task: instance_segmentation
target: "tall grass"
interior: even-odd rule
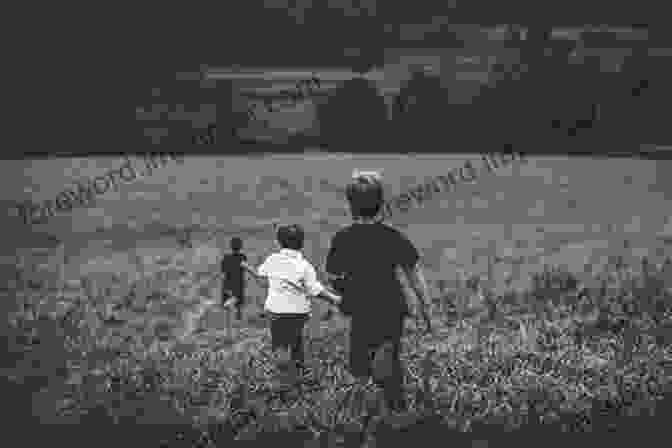
[[[531,291],[495,293],[474,275],[465,274],[459,287],[449,292],[444,281],[431,313],[437,334],[424,336],[412,332],[404,340],[405,386],[409,411],[392,415],[382,407],[381,392],[372,383],[360,384],[347,372],[347,330],[333,330],[306,345],[307,357],[313,369],[315,382],[302,382],[273,357],[267,332],[245,340],[246,327],[235,341],[207,340],[205,346],[192,339],[179,340],[174,333],[161,338],[155,324],[107,324],[101,310],[108,301],[130,309],[132,302],[119,297],[95,297],[83,288],[67,300],[37,283],[15,282],[19,303],[4,328],[15,365],[4,373],[9,380],[52,391],[53,403],[37,410],[46,421],[94,423],[114,434],[113,424],[147,423],[147,439],[180,445],[217,446],[239,440],[359,446],[407,440],[410,436],[429,442],[430,434],[448,436],[458,444],[464,432],[485,433],[507,429],[517,434],[543,430],[542,434],[609,429],[624,431],[653,420],[668,403],[663,400],[671,381],[672,294],[669,288],[670,261],[656,267],[644,259],[639,266],[617,266],[596,276],[587,286],[559,267],[547,266],[533,277]],[[168,288],[145,291],[146,315],[151,314],[153,300],[175,306],[181,296]],[[191,288],[197,280],[185,272],[179,281]],[[34,359],[49,359],[35,368]],[[650,421],[637,418],[651,413]]]

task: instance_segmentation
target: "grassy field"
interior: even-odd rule
[[[342,189],[354,168],[382,170],[389,197],[460,166],[470,158],[478,169],[484,165],[478,155],[428,156],[374,156],[343,154],[316,154],[307,156],[187,158],[185,164],[169,163],[151,174],[98,197],[93,207],[76,209],[69,215],[55,216],[46,224],[27,228],[15,217],[6,218],[7,226],[13,229],[5,254],[22,253],[22,247],[54,246],[53,237],[63,242],[67,264],[63,274],[73,281],[90,274],[110,279],[110,271],[126,277],[127,284],[136,275],[138,258],[149,267],[152,258],[172,258],[181,253],[177,239],[182,229],[191,230],[191,238],[207,253],[196,267],[203,272],[214,269],[231,236],[241,236],[253,263],[258,263],[276,246],[271,223],[279,219],[304,223],[307,231],[306,254],[318,266],[322,266],[331,235],[348,221]],[[512,287],[519,289],[529,288],[529,274],[540,270],[543,264],[565,265],[579,275],[587,268],[597,270],[615,255],[624,255],[629,262],[646,255],[658,263],[671,251],[656,235],[671,228],[660,162],[628,159],[601,160],[586,158],[531,158],[491,172],[482,172],[473,184],[461,184],[455,191],[444,193],[406,213],[398,213],[390,220],[404,229],[421,251],[435,295],[438,280],[454,281],[458,267],[470,273],[486,273],[488,254],[506,258],[493,269],[496,289],[501,291],[506,274],[514,276]],[[6,163],[4,200],[51,199],[74,179],[91,178],[121,164],[121,160],[108,159],[86,160],[60,160]],[[258,298],[263,293],[252,284],[250,293]],[[219,297],[215,282],[209,295]]]
[[[304,222],[308,234],[307,255],[319,266],[323,261],[330,236],[348,221],[342,189],[354,168],[382,169],[390,197],[453,168],[478,155],[434,156],[313,155],[309,156],[187,158],[184,165],[168,164],[150,176],[121,186],[120,191],[99,196],[93,207],[74,210],[71,215],[57,216],[44,225],[27,228],[15,217],[7,216],[4,221],[14,234],[6,253],[20,246],[40,245],[47,233],[63,241],[74,265],[107,253],[172,248],[174,239],[163,236],[173,229],[192,228],[197,241],[217,228],[218,233],[210,244],[224,250],[231,235],[242,236],[255,262],[272,249],[274,237],[270,223],[277,219]],[[663,162],[626,159],[601,160],[586,158],[531,158],[523,165],[516,163],[492,174],[484,173],[471,185],[461,184],[455,192],[446,193],[408,213],[395,216],[391,221],[405,228],[420,249],[431,272],[444,278],[451,273],[451,260],[472,270],[484,267],[471,257],[493,249],[497,255],[523,256],[537,253],[552,257],[553,262],[575,261],[589,255],[589,262],[598,263],[612,249],[619,250],[628,239],[635,254],[656,257],[657,234],[670,228]],[[24,162],[8,161],[3,167],[6,184],[2,200],[51,199],[74,178],[89,178],[121,164],[121,160],[103,159],[87,161],[65,160]]]
[[[139,380],[155,386],[142,400],[146,419],[231,423],[242,440],[289,427],[317,440],[370,430],[364,412],[371,403],[353,391],[342,368],[347,350],[347,321],[337,316],[327,320],[319,307],[309,326],[309,357],[314,363],[324,390],[276,397],[277,376],[268,360],[268,334],[257,305],[249,307],[244,322],[227,331],[225,312],[203,309],[203,304],[219,297],[218,282],[211,279],[230,236],[241,235],[254,265],[274,248],[273,219],[303,222],[308,233],[307,256],[321,267],[331,234],[348,222],[341,189],[354,169],[380,169],[391,196],[478,157],[314,155],[303,157],[225,158],[187,158],[183,165],[166,165],[154,174],[101,196],[94,206],[55,218],[41,227],[27,228],[14,216],[4,218],[13,241],[5,241],[3,272],[3,303],[16,328],[39,328],[26,336],[19,330],[7,330],[18,342],[38,338],[37,348],[15,353],[3,370],[3,376],[33,388],[33,413],[45,421],[72,422],[95,417],[103,405],[117,422],[138,414],[135,405],[113,412],[108,407],[117,397],[101,373],[124,379],[137,397]],[[611,293],[593,293],[586,309],[562,301],[541,312],[531,299],[530,290],[549,301],[555,292],[532,285],[532,274],[547,265],[564,266],[588,285],[619,255],[637,269],[645,255],[657,267],[671,251],[658,236],[672,233],[660,161],[529,158],[493,173],[482,173],[476,181],[391,219],[419,246],[433,286],[435,335],[417,340],[411,331],[403,353],[408,366],[406,382],[416,419],[440,415],[442,423],[462,432],[479,421],[478,414],[514,426],[520,398],[517,391],[534,384],[548,394],[561,393],[572,410],[590,402],[613,373],[630,374],[645,364],[660,388],[669,383],[669,336],[664,316],[669,299],[654,281],[620,280],[616,304],[627,302],[627,292],[664,311],[637,311],[635,330],[658,341],[654,348],[640,337],[627,362],[613,345],[628,344],[619,330],[608,329],[597,335],[585,325],[623,314],[613,310]],[[6,184],[3,200],[50,199],[69,183],[69,175],[79,178],[102,174],[122,161],[101,160],[86,166],[72,160],[8,163],[3,167]],[[450,297],[457,266],[474,275],[487,271],[486,255],[527,259],[517,268],[505,261],[496,265],[494,295],[518,291],[484,319],[484,302],[475,301],[462,327],[442,304]],[[568,353],[576,358],[572,367],[590,370],[590,382],[553,363],[555,387],[542,378],[544,358],[556,363]],[[57,256],[47,248],[62,240],[67,263],[62,273],[68,281],[64,290],[56,292]],[[61,340],[63,322],[81,322],[65,332],[82,355],[67,354],[52,341]],[[60,368],[68,358],[65,382],[40,382],[45,370]],[[176,342],[195,327],[194,317],[202,314],[205,331]],[[112,305],[120,322],[107,325],[102,319]],[[180,247],[178,239],[187,228],[193,247]],[[151,370],[168,377],[157,383],[142,376]],[[137,374],[119,356],[130,352]],[[513,285],[504,286],[506,270],[515,272]],[[177,410],[167,409],[161,400],[170,396]],[[260,302],[263,292],[251,286],[251,297]],[[241,384],[255,385],[257,392],[242,393]],[[30,361],[50,353],[38,368]],[[55,404],[80,410],[55,412]],[[25,321],[25,314],[50,318]],[[389,437],[381,426],[377,441]],[[669,282],[669,272],[660,272],[659,277]],[[496,384],[480,384],[491,376]],[[495,399],[498,390],[509,398]],[[543,333],[547,345],[537,344]],[[263,397],[279,403],[260,403]],[[438,280],[448,283],[441,291]],[[648,316],[658,316],[654,326]]]

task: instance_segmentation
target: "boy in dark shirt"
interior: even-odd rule
[[[247,261],[246,255],[241,252],[243,246],[242,239],[235,237],[231,239],[230,245],[232,252],[224,256],[221,262],[221,271],[223,275],[222,292],[222,305],[233,298],[237,299],[235,304],[237,319],[242,321],[242,309],[245,303],[245,284],[244,271],[241,263]]]
[[[353,224],[338,231],[332,239],[326,262],[326,270],[334,288],[344,295],[340,311],[351,317],[350,348],[350,371],[361,381],[366,381],[372,376],[383,387],[388,409],[399,411],[405,406],[402,387],[403,373],[399,355],[405,317],[410,315],[401,281],[397,274],[397,268],[401,269],[420,301],[420,310],[429,332],[431,328],[427,308],[428,299],[427,288],[420,268],[418,251],[405,235],[378,219],[384,201],[382,184],[376,175],[357,174],[346,188],[346,194],[353,218]],[[372,362],[376,353],[386,353],[391,366],[385,378],[380,378],[372,367]]]

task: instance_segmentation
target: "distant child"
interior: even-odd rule
[[[278,226],[277,239],[281,249],[267,257],[256,271],[246,263],[242,265],[258,279],[267,278],[268,293],[264,308],[271,315],[271,334],[273,350],[283,349],[291,352],[291,360],[298,368],[302,376],[305,372],[303,346],[303,328],[309,317],[311,309],[310,295],[327,301],[335,305],[340,303],[341,297],[329,291],[318,281],[316,271],[310,262],[304,258],[302,251],[304,243],[304,231],[300,225]]]
[[[240,238],[235,237],[230,240],[230,245],[232,252],[224,256],[221,262],[221,271],[223,276],[222,291],[222,304],[225,304],[233,299],[235,300],[236,316],[238,320],[242,320],[242,309],[245,303],[245,285],[244,270],[241,263],[248,261],[246,255],[242,253],[243,243]]]

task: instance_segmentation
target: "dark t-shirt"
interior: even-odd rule
[[[412,243],[403,233],[383,223],[369,224],[355,223],[339,231],[332,239],[326,262],[326,271],[333,275],[344,275],[345,279],[339,284],[335,285],[343,295],[342,311],[352,316],[353,320],[364,321],[370,319],[373,325],[380,316],[396,317],[407,312],[403,289],[395,274],[395,268],[399,266],[414,267],[419,259],[419,252]]]
[[[224,280],[223,282],[224,288],[232,290],[235,294],[242,294],[245,284],[244,271],[240,263],[248,260],[245,254],[239,253],[231,253],[224,256],[221,263],[221,271],[224,275]]]

